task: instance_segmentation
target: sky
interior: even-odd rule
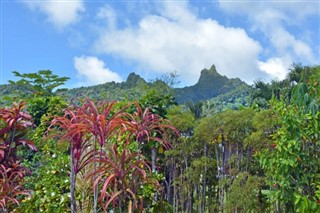
[[[287,0],[259,1],[227,0],[213,1],[206,0],[183,1],[173,0],[169,1],[101,0],[58,0],[52,1],[28,0],[0,0],[0,84],[4,84],[11,80],[17,80],[11,72],[30,73],[48,69],[58,76],[71,78],[65,86],[69,88],[94,85],[112,81],[117,82],[125,81],[130,72],[134,72],[149,81],[170,73],[176,73],[181,86],[193,85],[199,80],[201,69],[208,68],[214,65],[219,73],[230,78],[238,78],[250,84],[257,80],[269,81],[275,79],[282,80],[295,62],[310,66],[320,64],[320,0]]]

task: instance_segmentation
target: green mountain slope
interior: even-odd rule
[[[232,108],[236,108],[239,104],[246,105],[246,99],[250,87],[239,79],[230,79],[225,76],[220,75],[216,70],[215,66],[213,64],[210,69],[204,69],[201,71],[201,75],[198,81],[195,85],[182,88],[174,88],[173,91],[174,96],[179,104],[183,104],[187,101],[195,102],[209,100],[215,105],[227,105]],[[151,83],[145,81],[142,77],[132,72],[128,77],[126,81],[120,83],[110,82],[93,86],[75,88],[67,90],[59,90],[55,92],[60,95],[68,98],[72,98],[82,96],[86,96],[92,99],[103,100],[103,99],[116,100],[116,99],[121,100],[127,99],[128,100],[139,100],[150,89],[165,91],[170,91],[169,87],[161,80],[157,80]],[[12,85],[0,85],[0,97],[11,95],[13,91],[16,91],[22,88]],[[25,90],[21,89],[18,93],[23,94]],[[218,107],[222,109],[224,107],[220,106]]]
[[[244,84],[243,84],[226,93],[224,93],[218,96],[213,98],[206,101],[206,103],[210,103],[208,104],[213,107],[215,112],[219,112],[224,111],[228,109],[238,109],[243,106],[245,106],[245,107],[250,105],[250,97],[251,89],[248,85]]]
[[[151,84],[146,82],[145,80],[138,75],[131,73],[128,77],[126,81],[120,83],[110,82],[93,86],[75,88],[68,90],[61,91],[57,91],[58,95],[66,96],[70,98],[75,97],[82,95],[89,97],[92,99],[103,100],[103,99],[114,100],[121,100],[126,99],[133,100],[137,99],[144,94],[147,88],[151,86]]]
[[[178,103],[184,103],[187,101],[191,101],[195,102],[210,99],[233,90],[240,86],[247,87],[249,86],[238,78],[234,79],[230,79],[225,76],[220,75],[216,70],[215,66],[213,64],[210,69],[204,69],[201,71],[201,75],[198,82],[195,85],[187,87],[175,89],[174,94]]]
[[[25,97],[29,92],[29,91],[26,86],[20,85],[16,85],[7,84],[3,85],[0,85],[0,106],[11,106],[12,104],[12,100],[15,100],[15,97],[19,96],[20,97]]]

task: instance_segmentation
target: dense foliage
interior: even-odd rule
[[[19,87],[19,82],[30,91],[34,88],[43,92],[29,92],[16,97],[25,101],[0,108],[0,204],[1,212],[185,212],[320,212],[320,164],[319,160],[320,140],[320,67],[294,64],[286,79],[268,83],[257,81],[250,92],[246,85],[240,85],[214,99],[202,101],[192,100],[183,105],[178,105],[174,98],[174,91],[162,81],[153,82],[152,87],[137,75],[131,74],[128,81],[117,85],[130,89],[139,87],[144,89],[143,95],[115,101],[106,93],[99,93],[92,99],[82,95],[72,99],[59,96],[64,92],[52,92],[67,79],[53,75],[50,70],[26,75],[16,73],[21,80],[12,84]],[[7,104],[12,100],[8,97]]]

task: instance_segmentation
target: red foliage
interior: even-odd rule
[[[156,187],[160,184],[152,178],[148,178],[147,172],[152,177],[150,168],[139,151],[133,153],[125,146],[119,149],[117,140],[126,138],[126,145],[135,141],[140,144],[145,142],[154,141],[158,142],[166,148],[170,148],[171,144],[168,140],[167,133],[169,129],[179,135],[178,131],[166,120],[153,113],[147,108],[144,111],[139,104],[135,103],[136,111],[132,114],[125,112],[128,107],[133,105],[128,105],[119,110],[115,110],[114,106],[115,102],[103,102],[95,103],[89,99],[85,99],[81,106],[74,105],[65,110],[64,116],[55,117],[50,125],[49,129],[56,127],[61,130],[60,135],[61,140],[67,140],[70,144],[71,151],[72,173],[76,174],[87,164],[92,163],[95,165],[93,173],[88,176],[94,179],[94,190],[101,186],[100,200],[106,211],[111,202],[114,205],[123,205],[123,202],[132,201],[136,209],[139,202],[142,209],[143,204],[141,200],[136,198],[137,188],[146,183],[153,183]],[[74,189],[75,179],[74,175],[71,181],[71,189]],[[90,151],[85,150],[90,146],[94,146]],[[100,146],[98,149],[95,144]],[[112,139],[113,143],[108,141]],[[71,195],[72,199],[75,198]]]
[[[22,181],[25,174],[23,169],[11,168],[7,168],[3,165],[0,165],[0,206],[4,209],[6,209],[10,204],[14,204],[18,205],[19,203],[17,196],[22,194],[30,196],[29,191],[23,189],[22,185]]]
[[[149,108],[142,109],[140,105],[136,103],[136,109],[135,113],[131,114],[126,114],[128,121],[127,126],[130,135],[136,138],[136,140],[139,144],[151,141],[156,141],[158,142],[167,149],[171,147],[171,143],[168,140],[168,134],[169,130],[173,131],[176,135],[180,135],[179,134],[178,130],[172,126],[168,120],[162,118],[158,115],[151,112]]]
[[[154,179],[149,177],[153,174],[151,174],[151,170],[145,160],[143,156],[137,153],[131,153],[128,149],[124,149],[120,152],[117,147],[118,146],[114,145],[108,149],[108,154],[102,151],[100,156],[93,160],[100,163],[100,165],[97,171],[91,175],[98,175],[95,181],[94,185],[100,184],[102,188],[100,196],[100,201],[103,206],[106,212],[110,204],[113,204],[113,208],[114,206],[130,202],[128,201],[132,199],[134,208],[143,207],[143,198],[139,199],[136,196],[137,190],[145,184],[148,183],[152,184],[155,188],[159,188],[160,186],[158,182]]]
[[[123,120],[120,115],[122,111],[112,112],[112,108],[115,102],[101,102],[96,105],[93,101],[86,99],[82,105],[83,106],[78,106],[74,105],[65,110],[64,116],[58,116],[54,118],[49,128],[58,127],[63,131],[59,132],[61,141],[66,140],[70,143],[72,155],[75,161],[74,167],[76,175],[80,171],[94,154],[94,150],[89,152],[85,150],[92,145],[92,139],[99,144],[100,147],[103,147],[110,137],[114,135],[117,130],[122,127]]]
[[[0,178],[0,205],[3,209],[7,209],[11,204],[20,204],[17,196],[23,194],[27,195],[30,193],[22,188],[22,184],[23,178],[27,173],[26,169],[20,166],[20,162],[17,156],[16,152],[18,147],[22,145],[27,147],[34,151],[37,150],[33,142],[26,138],[27,132],[30,129],[28,128],[33,126],[32,119],[30,115],[23,111],[25,107],[25,102],[19,102],[18,104],[14,103],[13,107],[5,109],[3,108],[0,109]]]

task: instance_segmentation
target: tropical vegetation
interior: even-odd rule
[[[149,83],[136,74],[130,74],[126,82],[105,84],[91,87],[67,90],[60,88],[69,78],[56,76],[49,70],[25,74],[13,72],[20,80],[7,85],[1,85],[2,90],[0,116],[0,212],[175,212],[276,212],[320,212],[320,66],[307,66],[293,64],[286,78],[269,82],[257,81],[251,87],[238,79],[229,79],[218,74],[213,66],[208,70],[204,69],[197,85],[182,89],[173,88],[177,76],[173,74]]]

